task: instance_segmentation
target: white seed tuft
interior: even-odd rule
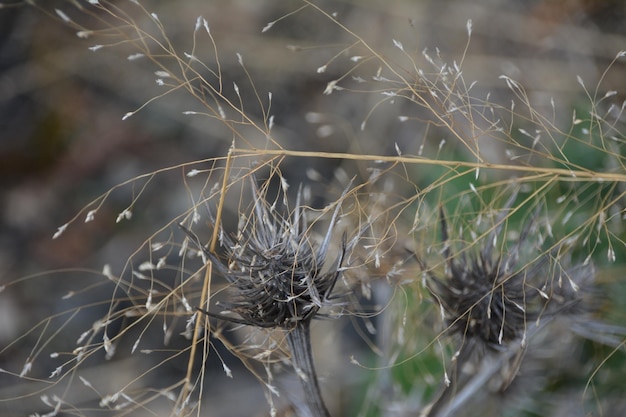
[[[153,251],[157,251],[165,247],[165,243],[163,242],[156,242],[151,245],[151,250]]]
[[[90,222],[94,220],[97,209],[93,209],[95,210],[90,210],[87,214],[85,219],[85,223],[86,223]]]
[[[335,90],[341,90],[342,88],[337,86],[337,84],[339,80],[333,80],[328,83],[323,93],[325,95],[329,95]]]
[[[62,373],[62,366],[59,366],[50,374],[49,379],[54,378],[58,376]]]
[[[132,217],[132,211],[129,210],[131,209],[125,209],[125,210],[118,214],[118,215],[116,219],[116,223],[118,223],[123,220],[130,220]]]
[[[184,52],[184,56],[187,58],[191,61],[199,61],[195,56],[186,52]]]
[[[62,235],[65,231],[68,225],[67,223],[59,227],[53,236],[53,239],[56,239]]]
[[[271,28],[275,23],[275,21],[274,21],[272,22],[271,22],[267,24],[263,27],[261,32],[264,33],[270,29],[271,29]]]
[[[80,30],[82,31],[78,31],[76,34],[77,37],[82,39],[86,39],[92,35],[93,33],[93,31],[87,30]]]
[[[83,377],[79,375],[79,378],[84,385],[90,388],[93,388],[92,384]]]
[[[20,374],[20,377],[24,377],[26,375],[31,371],[32,367],[32,363],[29,358],[24,365]]]
[[[134,343],[131,349],[131,354],[133,354],[136,350],[140,342],[141,338],[138,338]]]
[[[64,12],[59,9],[55,9],[56,14],[66,23],[70,23],[71,21],[71,20]]]
[[[610,246],[607,252],[607,257],[609,262],[613,263],[616,261],[616,257],[614,249],[611,247]]]
[[[111,268],[109,264],[105,264],[103,268],[102,274],[109,279],[113,281],[115,280],[111,270]]]
[[[223,367],[224,371],[229,378],[233,378],[232,373],[232,372],[228,366],[224,363],[222,362]]]
[[[82,343],[90,333],[90,330],[87,330],[82,333],[77,340],[76,343],[78,345],[82,344]],[[78,349],[74,351],[76,352]]]
[[[149,261],[146,261],[139,265],[138,268],[139,271],[143,271],[154,270],[156,266]]]
[[[160,257],[156,265],[156,269],[159,270],[163,268],[166,264],[166,262],[165,257]]]

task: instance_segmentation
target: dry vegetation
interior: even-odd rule
[[[557,3],[394,1],[171,2],[97,1],[4,2],[0,14],[7,64],[2,67],[2,118],[8,140],[2,159],[4,185],[0,307],[0,410],[7,415],[66,416],[334,415],[377,416],[555,416],[622,415],[626,410],[622,389],[626,373],[624,309],[626,253],[625,60],[624,10],[619,1]]]

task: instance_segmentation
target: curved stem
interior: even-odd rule
[[[306,404],[307,404],[313,417],[331,417],[324,403],[320,390],[313,360],[310,336],[310,321],[304,322],[299,322],[296,327],[288,332],[287,337],[292,356],[292,363],[301,382],[304,391]]]

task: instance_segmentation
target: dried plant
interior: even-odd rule
[[[61,34],[30,51],[36,62],[6,73],[9,82],[23,75],[38,95],[32,102],[46,102],[66,123],[75,122],[80,144],[58,170],[64,179],[45,182],[46,193],[32,185],[10,190],[6,212],[13,231],[42,219],[63,223],[39,252],[61,258],[66,251],[81,249],[79,260],[29,275],[38,262],[30,257],[27,271],[0,283],[1,307],[20,299],[20,319],[5,328],[26,327],[0,335],[1,370],[0,403],[11,415],[252,415],[268,405],[270,415],[293,412],[309,416],[356,415],[364,417],[612,414],[626,411],[622,397],[625,343],[622,270],[626,260],[626,171],[622,66],[624,37],[540,20],[540,8],[522,13],[496,1],[489,8],[461,1],[348,4],[343,1],[226,2],[74,1],[52,5],[33,0],[1,3],[9,12],[42,13],[47,23],[58,22]],[[491,44],[515,46],[516,55],[490,55]],[[7,89],[0,99],[19,106],[20,88]],[[55,199],[72,212],[54,217],[46,209]],[[42,212],[28,218],[29,189]],[[66,81],[48,97],[44,92],[55,77]],[[304,391],[293,391],[288,380],[295,372]],[[582,34],[593,37],[592,48],[580,51]],[[85,204],[95,182],[103,193]],[[106,91],[107,102],[96,105],[96,91]],[[550,44],[560,45],[553,58],[544,56]],[[303,184],[290,199],[288,184]],[[69,45],[59,52],[46,43]],[[90,265],[89,269],[67,268],[67,264]]]
[[[451,251],[445,213],[441,212],[441,228],[444,245],[443,254],[446,260],[446,276],[442,279],[429,271],[428,290],[440,307],[446,326],[446,332],[456,336],[458,347],[452,358],[454,370],[437,400],[425,409],[424,416],[454,416],[468,400],[477,401],[476,391],[504,393],[517,376],[528,349],[533,349],[533,336],[558,317],[590,313],[595,309],[589,296],[595,272],[592,264],[564,267],[558,254],[562,252],[558,247],[544,253],[537,220],[538,210],[534,212],[512,242],[507,242],[502,233],[516,197],[515,192],[495,220],[493,228],[483,239],[482,247],[463,248],[458,255]],[[529,247],[537,253],[535,259],[525,259],[521,252],[529,253]]]
[[[278,197],[272,203],[267,196],[267,186],[261,192],[256,184],[256,177],[251,177],[253,209],[248,215],[241,214],[240,224],[242,228],[232,237],[225,233],[221,233],[223,245],[227,252],[226,260],[222,261],[210,251],[203,247],[192,232],[184,229],[202,249],[206,256],[235,289],[234,301],[226,304],[223,313],[230,312],[236,313],[239,317],[229,317],[200,310],[208,315],[232,322],[260,328],[276,328],[285,329],[294,367],[304,387],[304,395],[312,416],[329,416],[328,411],[321,396],[311,350],[310,326],[318,311],[329,302],[331,294],[342,271],[342,265],[346,250],[346,234],[334,266],[328,266],[326,260],[331,238],[336,226],[344,193],[335,208],[320,245],[308,225],[305,208],[302,204],[302,188],[298,191],[296,203],[291,216],[281,213],[276,204]],[[281,187],[286,194],[286,179],[280,178]],[[283,199],[284,209],[288,212],[288,207]]]

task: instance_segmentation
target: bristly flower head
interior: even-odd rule
[[[448,241],[448,233],[445,215],[441,210],[442,239],[445,245],[443,252],[446,259],[446,273],[443,279],[430,273],[428,289],[441,307],[450,332],[463,336],[464,341],[470,345],[479,345],[494,350],[501,350],[512,341],[524,339],[530,323],[542,317],[550,318],[556,314],[564,315],[591,308],[585,296],[590,288],[578,292],[580,286],[590,287],[593,277],[593,264],[567,267],[558,260],[564,254],[556,255],[557,250],[520,262],[521,253],[540,246],[541,242],[530,237],[536,231],[538,210],[533,213],[513,242],[502,242],[500,251],[496,250],[496,242],[505,238],[500,235],[506,221],[506,216],[516,197],[514,193],[497,217],[494,227],[484,240],[484,245],[476,251],[467,248],[458,254],[453,254]]]
[[[535,276],[542,267],[541,262],[530,269],[518,267],[521,244],[525,242],[535,222],[531,221],[524,226],[515,243],[508,250],[507,254],[494,253],[494,247],[503,226],[506,213],[516,196],[510,199],[502,213],[496,218],[496,224],[485,240],[485,245],[476,252],[465,250],[459,254],[453,254],[448,242],[448,234],[445,214],[441,211],[442,240],[445,246],[443,253],[446,259],[446,275],[443,279],[430,274],[429,290],[441,307],[445,318],[451,332],[462,335],[466,341],[482,344],[493,349],[500,349],[502,345],[521,337],[527,327],[527,323],[536,318],[539,311],[529,306],[535,306],[540,295]],[[546,277],[537,277],[543,281]]]
[[[227,251],[228,261],[225,265],[214,254],[208,254],[214,263],[236,290],[235,300],[229,305],[230,310],[240,315],[242,323],[264,328],[278,327],[287,329],[295,327],[297,323],[310,321],[329,297],[341,272],[341,266],[345,251],[345,241],[333,267],[326,266],[326,257],[332,234],[335,228],[342,200],[337,203],[322,241],[318,244],[309,228],[304,207],[301,203],[302,189],[298,193],[295,207],[291,215],[282,213],[276,208],[278,201],[270,202],[267,198],[267,188],[259,189],[252,177],[253,207],[248,217],[242,217],[237,235],[232,237],[224,234],[222,243]],[[289,211],[284,195],[283,208]]]
[[[567,266],[563,260],[565,249],[563,243],[545,253],[538,252],[529,259],[522,255],[541,248],[544,244],[541,238],[532,238],[538,226],[538,209],[532,214],[513,241],[507,241],[501,234],[516,197],[515,192],[495,219],[494,226],[484,238],[472,243],[472,247],[455,254],[450,247],[445,213],[441,210],[442,239],[444,244],[443,254],[446,260],[445,275],[440,277],[430,270],[426,287],[440,307],[448,332],[458,337],[461,343],[453,358],[454,371],[440,394],[423,412],[424,417],[456,416],[465,401],[477,398],[476,392],[504,392],[517,376],[530,339],[555,318],[568,318],[574,331],[589,338],[589,320],[585,319],[587,313],[593,309],[589,296],[594,275],[592,264]]]
[[[234,300],[226,307],[240,317],[217,316],[229,321],[262,328],[281,328],[287,330],[286,338],[291,352],[293,365],[300,378],[304,392],[304,400],[312,417],[328,417],[329,413],[323,401],[317,379],[310,342],[310,323],[322,306],[327,302],[342,271],[342,265],[346,250],[346,239],[344,234],[341,248],[334,265],[326,266],[326,258],[331,238],[337,222],[342,201],[351,184],[346,189],[336,204],[326,231],[320,243],[315,239],[302,204],[302,188],[298,192],[295,207],[290,215],[286,197],[286,182],[281,178],[284,213],[278,210],[280,191],[273,202],[267,199],[267,184],[259,190],[255,178],[251,177],[253,204],[249,215],[241,217],[238,233],[234,236],[223,235],[222,244],[226,250],[228,260],[225,264],[212,252],[204,250],[215,266],[233,286],[236,294]],[[196,236],[183,228],[198,243]],[[202,310],[212,316],[216,315]]]

